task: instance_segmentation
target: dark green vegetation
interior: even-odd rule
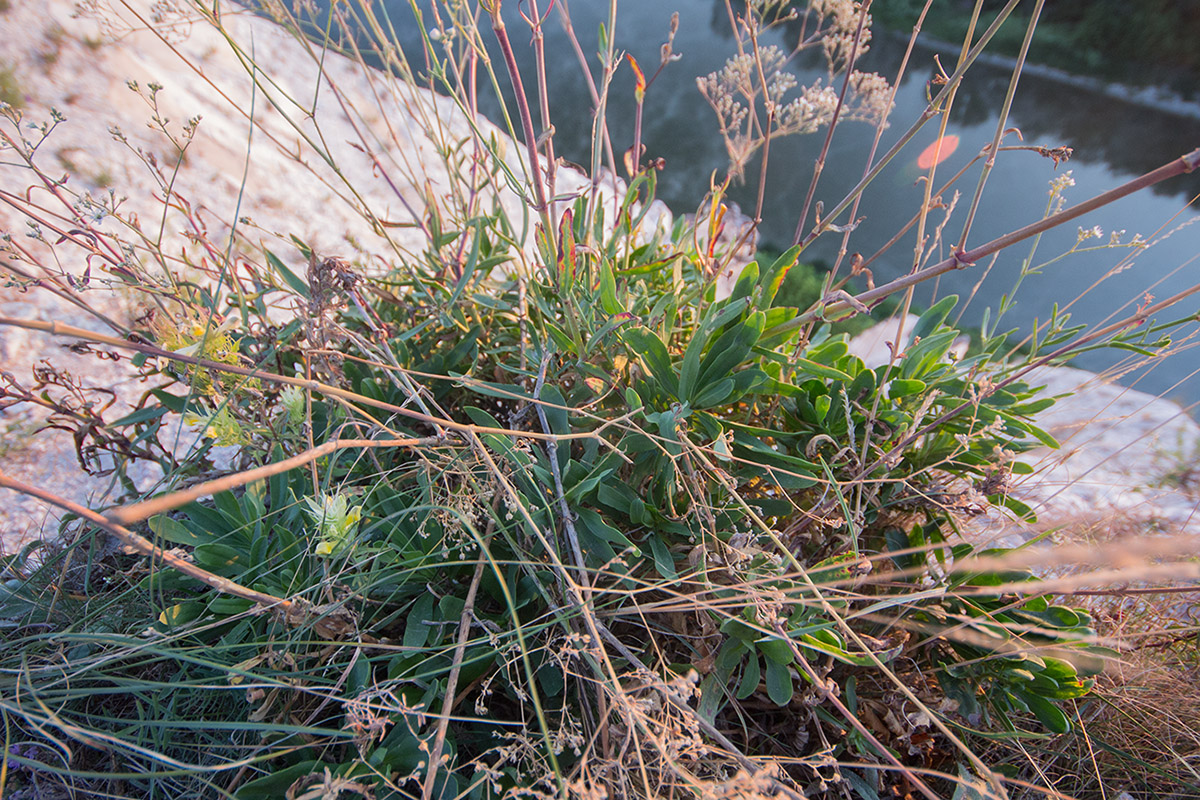
[[[1165,83],[1192,100],[1200,83],[1200,7],[1192,0],[1091,0],[1082,3],[1069,0],[1046,0],[1028,60],[1081,74],[1134,83]],[[937,38],[949,42],[961,42],[976,4],[970,0],[933,0],[922,29]],[[873,4],[872,11],[880,25],[904,32],[911,29],[925,4],[924,0],[889,0]],[[1013,57],[1018,52],[1028,24],[1028,4],[1022,4],[1001,29],[993,42],[992,51]],[[985,0],[977,31],[987,27],[1005,4],[1002,0]]]
[[[24,104],[24,95],[21,88],[18,77],[13,67],[0,61],[0,101],[16,108],[21,108]]]

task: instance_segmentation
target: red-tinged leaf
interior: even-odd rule
[[[577,259],[576,242],[573,229],[573,210],[569,208],[564,212],[559,226],[558,263],[560,282],[564,284],[573,283],[577,275]]]
[[[635,94],[635,98],[640,105],[643,101],[647,84],[645,76],[636,59],[630,54],[626,52],[626,57],[634,71],[636,79]]]
[[[711,207],[709,219],[709,231],[707,247],[707,255],[710,260],[714,257],[715,246],[724,228],[724,218],[727,211],[725,204],[718,201],[714,201]]]

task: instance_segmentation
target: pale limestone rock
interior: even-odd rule
[[[978,540],[1014,545],[1039,532],[1061,526],[1093,525],[1100,521],[1120,519],[1122,526],[1140,526],[1147,532],[1200,534],[1200,495],[1175,479],[1200,452],[1200,426],[1177,403],[1113,383],[1093,373],[1068,367],[1040,367],[1023,379],[1032,386],[1043,386],[1043,395],[1059,397],[1055,405],[1040,413],[1034,422],[1058,439],[1060,449],[1040,447],[1019,457],[1036,468],[1033,475],[1014,478],[1013,496],[1031,506],[1039,517],[1036,526],[1028,526],[999,511],[967,522],[967,529]],[[849,351],[873,367],[888,362],[890,345],[895,343],[900,320],[892,318],[873,327],[851,340]],[[917,318],[910,315],[904,322],[903,331],[910,332]]]
[[[903,318],[895,317],[877,324],[851,339],[849,343],[849,353],[862,359],[868,368],[874,368],[888,363],[902,330],[905,344],[909,341],[913,328],[918,320],[917,316],[910,314]]]

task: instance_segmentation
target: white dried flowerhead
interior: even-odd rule
[[[886,128],[886,121],[894,105],[891,101],[891,87],[886,78],[876,73],[866,73],[855,71],[850,77],[851,100],[843,112],[848,120],[863,121],[874,125],[883,124]]]
[[[862,17],[859,4],[845,0],[812,0],[811,7],[824,27],[819,35],[829,62],[829,79],[799,88],[799,96],[788,100],[787,96],[801,84],[787,68],[791,55],[777,45],[744,47],[719,70],[696,80],[699,90],[716,113],[729,156],[731,176],[741,178],[746,163],[767,140],[788,135],[812,133],[831,122],[838,111],[838,91],[832,86],[834,77],[847,66],[854,37],[858,36],[858,54],[865,53],[870,31],[858,27],[870,25],[870,16]],[[883,124],[891,109],[891,90],[886,79],[876,74],[856,72],[850,74],[848,91],[839,119]],[[784,13],[787,4],[772,0],[751,3],[751,8],[763,22],[772,14]]]
[[[1052,179],[1049,183],[1049,195],[1050,199],[1049,204],[1050,213],[1056,213],[1062,209],[1065,204],[1066,200],[1064,193],[1066,188],[1074,186],[1075,182],[1072,176],[1072,171],[1069,170],[1064,173]]]
[[[810,8],[827,27],[821,42],[831,72],[835,74],[848,67],[851,52],[855,52],[855,58],[859,58],[868,51],[871,38],[871,16],[868,12],[861,22],[862,30],[859,34],[861,3],[850,0],[810,0]],[[858,46],[854,47],[855,35],[858,35]]]
[[[740,175],[745,164],[766,139],[750,114],[761,94],[774,121],[767,135],[774,136],[813,132],[832,117],[832,110],[836,103],[836,94],[827,95],[820,86],[803,89],[803,96],[784,104],[784,96],[799,83],[793,74],[786,71],[787,56],[778,46],[770,45],[758,49],[757,55],[746,53],[730,58],[723,69],[696,80],[701,92],[717,114],[729,156],[732,174]],[[760,84],[760,75],[766,82],[765,87]]]

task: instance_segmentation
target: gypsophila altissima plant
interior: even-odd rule
[[[147,391],[129,416],[75,419],[84,441],[118,433],[130,442],[116,470],[154,459],[164,475],[140,496],[94,511],[0,473],[0,483],[62,505],[74,515],[65,545],[5,559],[0,614],[12,658],[0,675],[7,789],[76,784],[95,795],[240,798],[783,797],[1007,797],[1008,777],[982,758],[970,738],[1069,735],[1075,707],[1111,656],[1090,615],[1043,589],[1027,553],[981,548],[961,535],[967,520],[985,514],[1033,515],[1011,492],[1030,448],[1057,444],[1036,419],[1053,402],[1030,383],[1032,369],[1106,340],[1148,347],[1169,334],[1162,300],[1103,330],[1083,334],[1057,319],[1023,352],[989,324],[974,351],[961,351],[952,295],[931,304],[883,364],[867,364],[829,323],[1073,219],[1102,203],[1198,166],[1195,152],[1094,201],[1052,212],[1001,240],[918,258],[921,270],[853,296],[831,277],[809,309],[784,306],[780,290],[814,236],[854,232],[839,221],[858,195],[834,204],[778,257],[735,264],[718,249],[723,189],[757,150],[766,166],[772,136],[832,129],[850,118],[886,125],[890,83],[854,69],[869,40],[868,4],[809,2],[800,45],[823,48],[829,84],[798,88],[784,52],[755,38],[793,14],[792,4],[759,1],[736,6],[738,55],[699,85],[720,116],[732,163],[697,223],[664,215],[655,203],[659,165],[620,143],[603,110],[622,61],[607,27],[599,38],[594,163],[612,174],[577,177],[555,157],[544,63],[523,83],[503,2],[414,7],[425,49],[406,55],[387,39],[390,20],[371,4],[260,4],[269,21],[234,22],[230,5],[189,9],[234,48],[272,118],[296,116],[298,169],[355,157],[332,148],[316,106],[280,92],[248,41],[283,26],[352,125],[339,128],[369,165],[359,187],[340,169],[322,177],[370,221],[381,251],[359,259],[318,252],[301,237],[231,238],[227,257],[157,159],[146,161],[169,197],[167,218],[190,226],[183,257],[129,228],[115,234],[73,211],[23,206],[49,247],[85,249],[101,274],[145,302],[145,310],[112,333],[0,319],[131,355]],[[65,193],[39,166],[38,146],[12,111],[1,139],[30,175]],[[12,244],[12,279],[79,293],[46,262]],[[507,139],[474,115],[480,90],[511,86]],[[422,136],[401,142],[399,118],[356,109],[348,84],[358,79]],[[526,2],[517,10],[536,50],[542,46],[550,3]],[[204,441],[191,451],[170,447],[177,419],[192,420]],[[365,187],[378,175],[405,212],[373,203]],[[947,74],[930,119],[946,104],[965,67]],[[47,232],[69,213],[80,226],[55,243]],[[154,124],[170,137],[173,130],[150,91]],[[638,67],[632,81],[640,109],[650,83]],[[627,152],[628,183],[616,179],[618,153]],[[226,468],[217,467],[216,444],[233,446]],[[10,381],[4,398],[35,398]],[[368,45],[386,70],[366,68]],[[407,160],[428,145],[422,170]]]

